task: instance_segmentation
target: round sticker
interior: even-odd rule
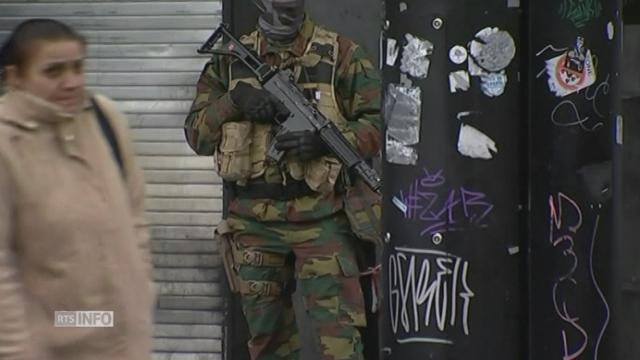
[[[452,62],[456,64],[460,64],[464,63],[467,59],[468,54],[466,49],[463,46],[457,45],[450,49],[449,56],[449,57]]]
[[[485,28],[476,34],[474,39],[470,45],[470,53],[477,65],[483,69],[490,72],[497,72],[506,68],[511,62],[515,56],[516,52],[516,47],[515,42],[511,35],[507,32],[496,28]]]

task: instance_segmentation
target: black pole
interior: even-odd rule
[[[524,139],[526,124],[522,103],[522,60],[526,55],[526,42],[521,41],[521,11],[518,1],[435,0],[431,1],[386,1],[388,28],[386,34],[384,63],[386,146],[383,168],[384,190],[383,222],[385,245],[383,304],[381,320],[381,353],[383,359],[523,359],[525,355],[523,322],[526,318],[522,300],[524,289],[523,264],[526,251],[524,219],[526,195],[526,151]],[[427,39],[433,46],[426,58],[408,46],[407,33],[419,40],[418,44],[428,47]],[[420,115],[412,119],[416,104],[410,100],[418,89]],[[399,55],[394,59],[394,40],[398,44]],[[412,138],[412,131],[418,131],[420,140]],[[470,60],[480,66],[469,69]]]
[[[619,56],[622,27],[619,1],[612,0],[574,1],[541,0],[529,2],[529,15],[531,58],[529,73],[530,83],[530,208],[530,325],[529,359],[624,359],[616,355],[615,336],[617,294],[619,277],[615,265],[618,240],[614,235],[612,195],[616,195],[613,178],[614,171],[613,152],[622,135],[619,93]]]

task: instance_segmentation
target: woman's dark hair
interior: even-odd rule
[[[69,26],[56,20],[50,19],[30,19],[19,24],[12,32],[0,49],[0,69],[13,64],[19,68],[28,62],[30,54],[30,46],[37,41],[51,41],[72,40],[77,41],[85,45],[86,41],[84,37],[79,34]]]

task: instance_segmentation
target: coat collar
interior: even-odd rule
[[[38,97],[26,92],[18,90],[11,90],[0,98],[0,116],[2,120],[10,122],[20,127],[33,130],[44,124],[62,123],[71,121],[78,115],[64,112],[56,105]],[[84,109],[91,108],[89,94],[85,94],[85,100]]]

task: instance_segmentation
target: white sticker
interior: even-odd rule
[[[624,141],[624,119],[622,115],[618,115],[616,118],[616,143],[619,145],[623,145]]]
[[[520,250],[519,246],[512,246],[508,248],[508,253],[513,256],[514,255],[518,254],[520,251]]]
[[[576,47],[559,56],[553,58],[546,61],[546,70],[549,78],[548,82],[550,90],[558,97],[563,97],[575,93],[592,85],[596,82],[596,74],[591,51],[583,47],[583,39],[578,37]]]
[[[400,12],[403,12],[407,10],[407,4],[404,2],[400,2],[399,7]]]
[[[459,65],[463,63],[467,60],[468,54],[466,48],[462,46],[458,45],[451,47],[449,54],[449,57],[452,62]]]
[[[392,201],[396,206],[396,207],[402,211],[405,216],[406,216],[408,209],[407,205],[402,202],[399,198],[394,196],[392,200]]]
[[[608,39],[612,41],[615,35],[615,28],[613,23],[611,22],[610,21],[607,25],[607,31]]]
[[[470,79],[469,75],[467,71],[462,70],[460,71],[453,72],[449,74],[450,92],[455,93],[459,91],[467,91],[470,87]]]
[[[387,40],[386,59],[386,64],[389,66],[395,66],[396,61],[399,53],[399,48],[396,40],[392,38],[388,38]]]
[[[493,153],[498,153],[498,150],[495,141],[477,129],[469,125],[462,124],[460,130],[458,145],[458,150],[462,155],[473,158],[489,160],[493,158]]]
[[[485,71],[474,62],[473,58],[469,58],[468,65],[468,71],[471,76],[480,76],[486,73]]]

